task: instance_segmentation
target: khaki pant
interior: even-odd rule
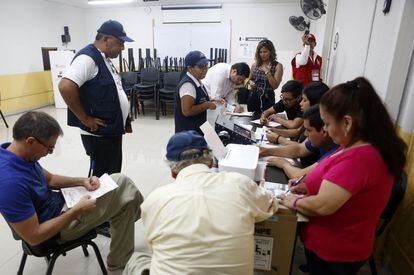
[[[150,267],[151,263],[151,255],[146,253],[140,252],[137,252],[133,253],[124,270],[122,274],[123,275],[145,275],[149,274]]]
[[[96,208],[91,212],[83,214],[69,224],[60,234],[63,241],[69,241],[80,237],[88,232],[95,227],[109,220],[111,237],[110,250],[106,261],[113,267],[124,267],[134,251],[134,224],[141,216],[140,206],[143,201],[143,197],[131,179],[121,174],[112,174],[111,176],[119,187],[112,191],[97,199]]]

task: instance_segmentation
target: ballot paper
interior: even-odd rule
[[[230,112],[226,112],[226,114],[234,116],[247,117],[251,117],[253,116],[253,112],[244,112],[238,113]]]
[[[85,187],[81,186],[70,187],[66,188],[62,188],[61,191],[64,197],[66,204],[68,208],[72,208],[74,205],[80,201],[80,199],[86,195],[90,195],[92,199],[93,198],[98,198],[111,191],[117,188],[118,186],[112,178],[106,173],[99,178],[100,184],[99,188],[93,191],[88,191]]]
[[[288,185],[287,184],[283,184],[271,182],[267,182],[266,180],[263,187],[268,191],[272,193],[273,197],[277,197],[278,195],[285,194],[285,193],[288,189]]]
[[[265,126],[269,127],[273,127],[272,128],[280,126],[282,124],[273,121],[269,121],[267,125]],[[250,122],[256,124],[261,125],[260,120],[261,119],[256,119],[258,120],[254,120]]]
[[[222,159],[226,156],[227,150],[224,146],[222,142],[215,131],[211,125],[208,121],[207,121],[200,126],[201,131],[204,133],[204,138],[206,141],[208,145],[212,150],[213,151],[213,155],[218,159]]]

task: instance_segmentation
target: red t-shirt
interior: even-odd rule
[[[315,253],[324,260],[334,262],[349,262],[365,260],[371,255],[375,237],[375,229],[379,218],[388,201],[394,180],[394,176],[389,171],[380,154],[373,145],[365,145],[349,149],[336,155],[340,148],[330,156],[323,159],[307,177],[306,184],[308,191],[308,195],[316,195],[324,179],[336,184],[349,191],[352,195],[346,203],[332,215],[317,217],[311,217],[309,221],[304,227],[301,233],[301,237],[305,247]]]

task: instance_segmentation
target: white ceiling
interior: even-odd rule
[[[299,0],[162,0],[147,2],[142,1],[144,0],[136,0],[132,3],[107,6],[94,6],[88,5],[87,0],[43,0],[49,2],[53,2],[65,5],[73,6],[83,8],[111,7],[115,6],[119,7],[120,6],[124,7],[133,6],[149,6],[172,5],[184,5],[207,4],[225,4],[248,3],[252,3],[250,4],[259,3],[292,3],[299,2]]]

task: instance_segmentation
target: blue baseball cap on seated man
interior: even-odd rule
[[[208,146],[204,138],[197,132],[193,130],[185,131],[174,134],[170,139],[167,145],[167,152],[166,156],[167,160],[172,161],[179,161],[188,159],[192,159],[196,158],[201,157],[208,152]],[[182,153],[193,149],[199,150],[199,152],[196,151],[192,154],[183,156]]]
[[[188,53],[185,58],[185,66],[189,66],[202,65],[207,64],[209,61],[204,54],[200,51],[192,51]]]
[[[113,20],[108,20],[103,23],[97,31],[99,33],[100,33],[113,36],[123,41],[128,42],[134,42],[134,40],[127,36],[121,23],[117,21]]]

